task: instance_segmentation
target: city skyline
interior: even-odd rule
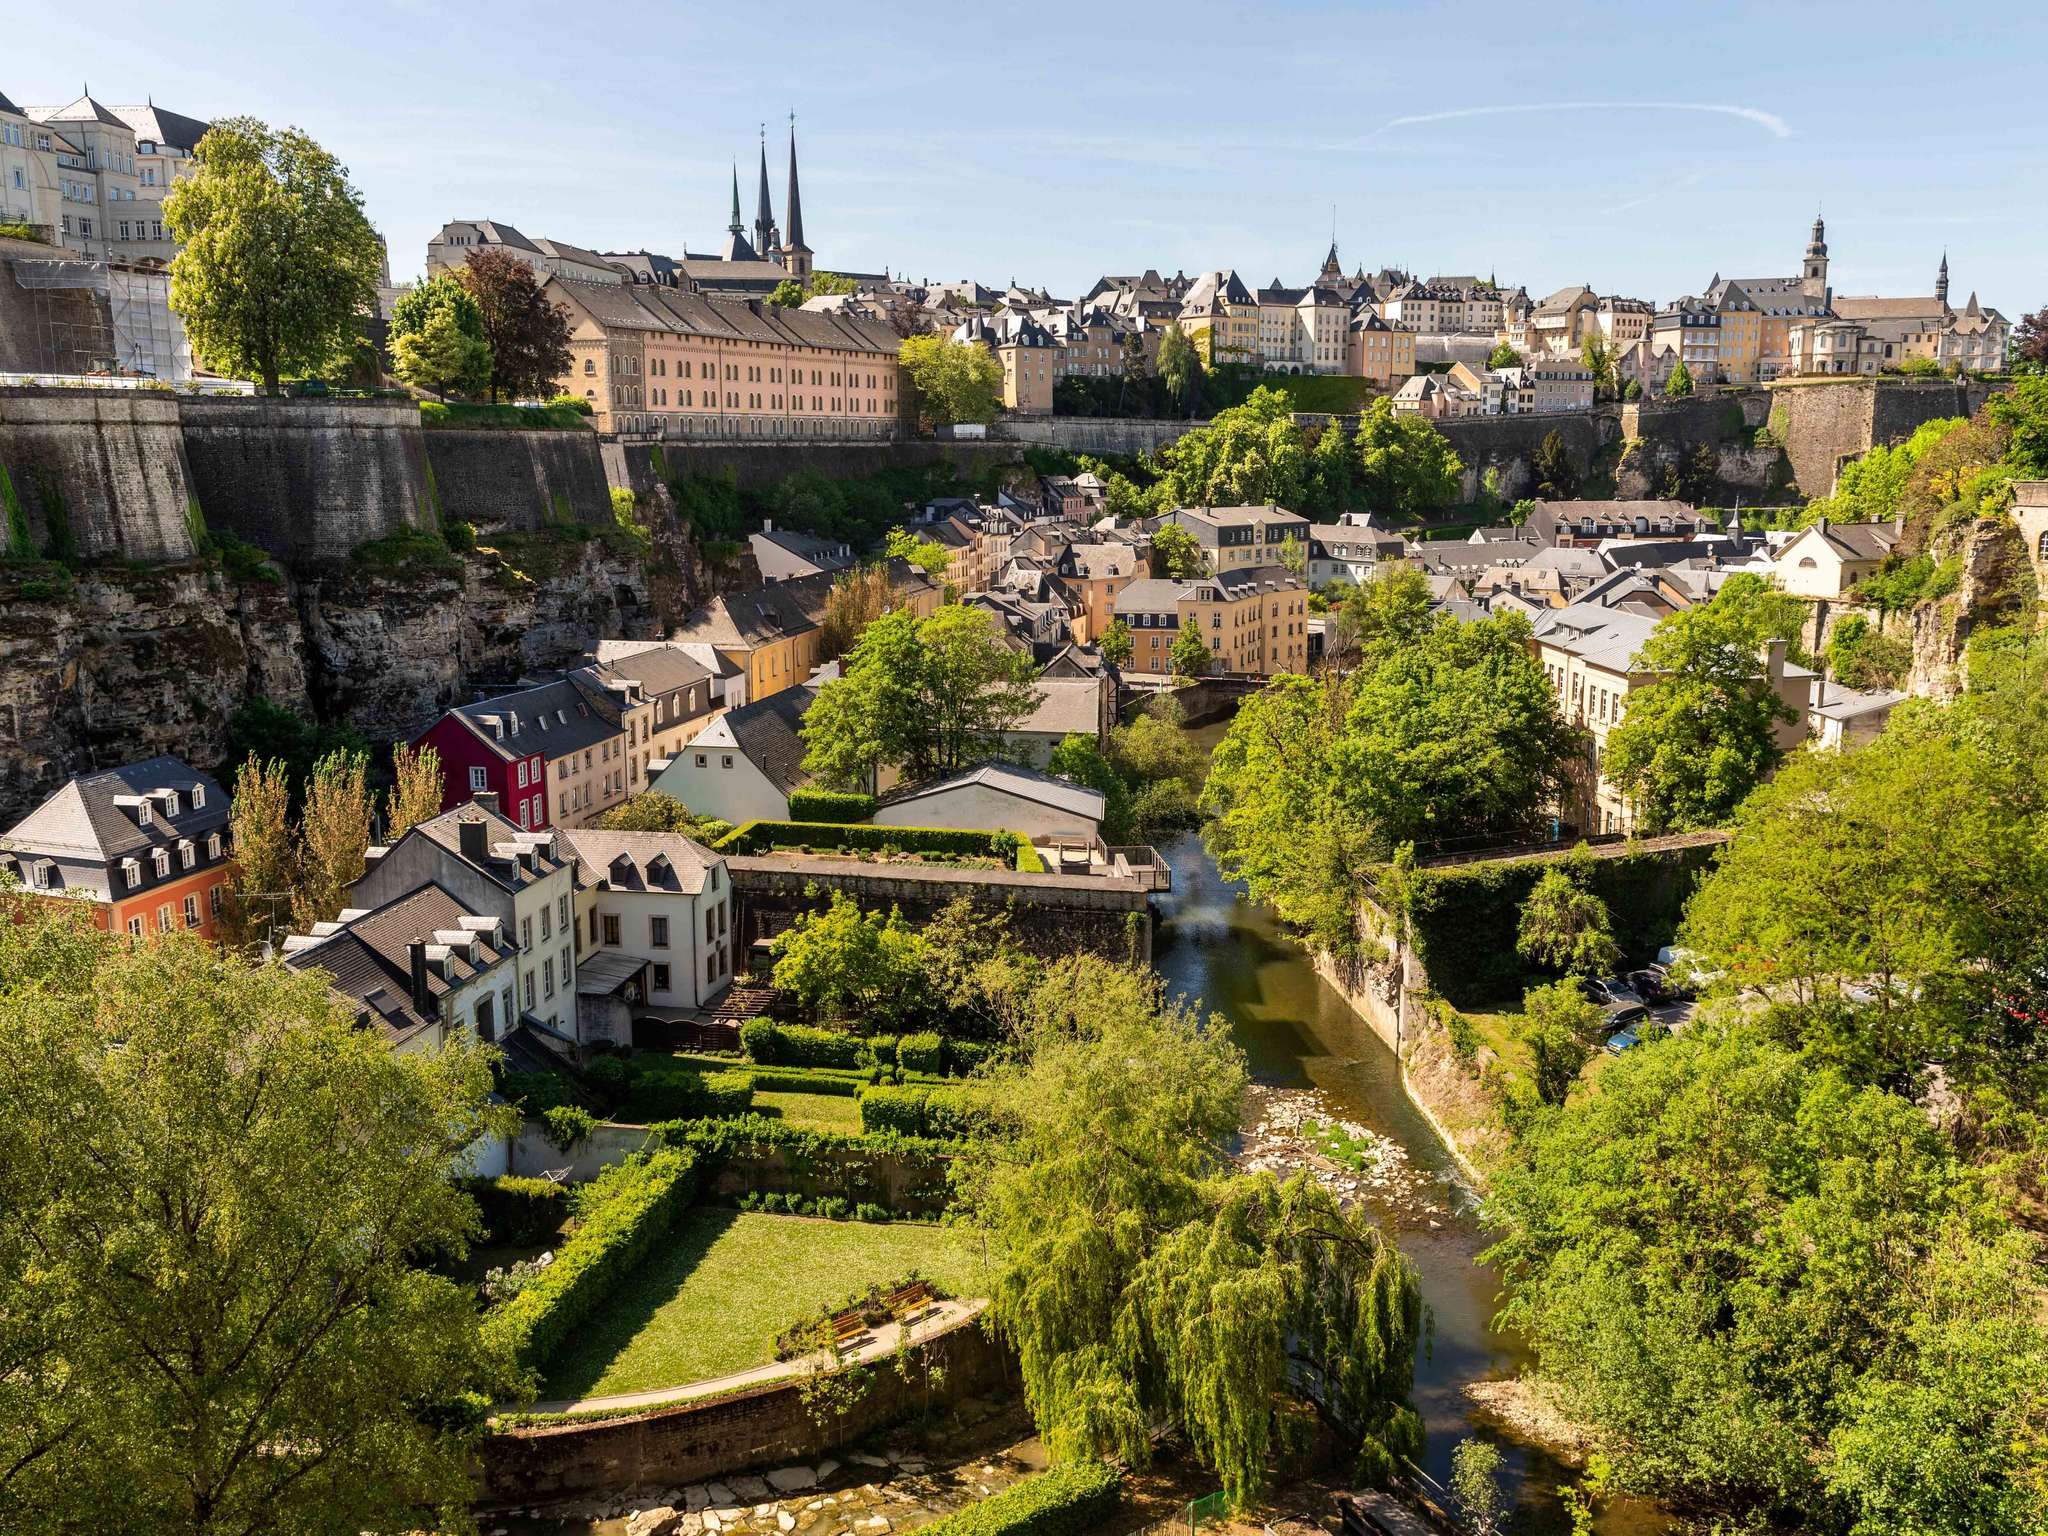
[[[333,38],[299,18],[237,6],[195,6],[195,24],[169,40],[111,23],[88,40],[49,15],[21,21],[0,90],[27,105],[71,100],[86,83],[104,101],[153,100],[206,119],[242,112],[304,127],[348,165],[401,280],[419,272],[427,237],[449,218],[495,218],[537,235],[605,250],[712,251],[723,241],[735,164],[751,224],[755,159],[765,127],[778,216],[788,114],[802,139],[806,230],[821,269],[888,270],[919,279],[1026,283],[1072,299],[1104,272],[1235,269],[1250,283],[1306,280],[1334,234],[1346,266],[1499,276],[1538,295],[1574,282],[1660,302],[1704,288],[1714,273],[1790,270],[1815,209],[1827,215],[1839,293],[1927,292],[1946,250],[1959,303],[1971,290],[2012,316],[2035,308],[2048,213],[2031,193],[2048,171],[2029,131],[2043,111],[2021,88],[2026,50],[1952,34],[1878,54],[1846,34],[1896,7],[1725,8],[1699,45],[1580,6],[1539,36],[1505,30],[1515,11],[1473,4],[1447,35],[1442,9],[1289,6],[1232,31],[1222,13],[1141,8],[1107,19],[1063,7],[1037,11],[1027,39],[1004,17],[898,5],[879,26],[819,18],[778,32],[771,60],[739,21],[645,5],[622,24],[647,32],[646,47],[621,51],[618,26],[582,35],[535,7],[495,12],[488,28],[399,0],[371,0],[359,30]],[[1217,127],[1232,97],[1185,88],[1190,70],[1214,69],[1219,35],[1242,75],[1244,133]],[[1982,118],[1939,105],[1921,82],[1967,76],[1976,100],[1999,103],[2000,154],[1982,154]],[[2008,43],[2045,25],[2016,5],[2003,8]],[[970,82],[992,72],[1015,88],[980,94]],[[1768,24],[1769,57],[1742,42]],[[1660,69],[1676,49],[1698,69]]]

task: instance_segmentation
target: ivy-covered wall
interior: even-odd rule
[[[1517,1000],[1527,985],[1548,978],[1529,969],[1515,950],[1521,905],[1551,860],[1529,859],[1418,871],[1412,880],[1409,907],[1412,946],[1435,991],[1459,1009],[1473,1009]],[[1627,966],[1646,964],[1672,938],[1686,902],[1718,845],[1708,844],[1598,858],[1591,866],[1591,886],[1607,905]]]

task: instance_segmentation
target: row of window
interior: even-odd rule
[[[140,886],[143,878],[141,861],[132,855],[120,861],[125,883],[130,890]],[[172,859],[170,849],[160,846],[151,851],[150,859],[155,876],[162,879],[171,873]],[[197,865],[197,846],[191,839],[181,839],[177,846],[179,867],[188,871]],[[221,858],[225,845],[222,832],[217,831],[208,835],[205,854],[210,862]]]
[[[168,903],[160,905],[156,912],[156,932],[169,933],[180,927],[189,929],[200,927],[201,920],[198,894],[192,893],[184,896],[181,910]],[[222,888],[217,885],[207,891],[207,906],[210,917],[218,918],[222,908]],[[128,932],[135,937],[143,937],[148,931],[148,918],[144,915],[134,915],[128,919]]]

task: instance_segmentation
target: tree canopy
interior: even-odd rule
[[[774,985],[795,997],[812,1015],[865,1029],[916,1014],[924,997],[924,944],[896,912],[864,911],[843,892],[834,892],[826,909],[801,915],[772,941]]]
[[[1304,1375],[1318,1382],[1331,1418],[1362,1439],[1359,1475],[1376,1482],[1420,1445],[1420,1424],[1407,1400],[1423,1313],[1414,1269],[1367,1215],[1346,1212],[1305,1175],[1289,1183],[1229,1173],[1225,1147],[1238,1125],[1245,1067],[1222,1022],[1162,997],[1157,977],[1088,958],[1022,976],[1006,1009],[1015,1022],[1017,1053],[989,1082],[1006,1135],[961,1157],[955,1174],[976,1218],[1001,1238],[1004,1267],[993,1292],[996,1324],[1017,1347],[1026,1400],[1054,1460],[1116,1454],[1139,1466],[1150,1460],[1154,1424],[1174,1425],[1239,1507],[1258,1496],[1282,1432],[1278,1423]]]
[[[978,344],[957,342],[938,335],[919,335],[904,339],[899,356],[904,378],[914,392],[921,415],[933,426],[992,422],[1002,404],[1003,373],[1000,363],[991,350]]]
[[[766,302],[776,307],[789,308],[800,307],[810,299],[817,296],[850,294],[856,291],[857,285],[853,279],[825,271],[815,271],[802,280],[795,277],[785,278],[770,292]]]
[[[571,367],[568,312],[545,297],[541,279],[529,264],[500,249],[486,248],[472,251],[454,277],[475,302],[491,358],[488,386],[491,400],[541,397],[550,392]]]
[[[951,563],[951,555],[945,547],[908,529],[895,528],[888,531],[885,537],[884,552],[886,557],[905,559],[935,581],[943,581]]]
[[[1666,397],[1677,398],[1689,396],[1693,393],[1694,380],[1682,359],[1675,363],[1666,383],[1665,391]]]
[[[1589,976],[1604,973],[1620,959],[1620,950],[1613,937],[1611,918],[1603,899],[1589,887],[1591,853],[1582,843],[1565,861],[1548,866],[1523,903],[1518,924],[1517,951],[1525,959],[1556,973],[1571,976]]]
[[[1208,567],[1199,542],[1188,529],[1177,523],[1165,523],[1154,530],[1151,546],[1151,565],[1155,574],[1168,579],[1185,580],[1202,575]]]
[[[445,397],[448,392],[476,393],[488,386],[493,374],[493,357],[479,306],[467,288],[452,275],[444,273],[417,283],[393,304],[391,347],[396,371],[403,381]]]
[[[1630,693],[1623,721],[1608,734],[1605,773],[1635,804],[1642,829],[1655,833],[1710,826],[1723,822],[1784,755],[1775,738],[1780,725],[1798,718],[1775,692],[1766,670],[1766,646],[1795,620],[1797,603],[1756,573],[1737,572],[1709,604],[1678,611],[1660,622],[1633,663],[1640,670],[1656,674],[1656,680]]]
[[[321,975],[248,964],[181,933],[143,945],[97,931],[87,911],[0,893],[0,1122],[0,1226],[0,1526],[10,1530],[148,1529],[202,1536],[326,1536],[334,1531],[473,1530],[471,1457],[484,1403],[511,1386],[509,1364],[489,1355],[470,1290],[419,1267],[430,1255],[460,1256],[477,1231],[476,1207],[455,1182],[474,1140],[494,1122],[485,1047],[457,1040],[440,1051],[399,1055],[355,1022]]]
[[[839,790],[871,788],[881,766],[899,767],[909,778],[921,778],[1001,755],[1003,733],[1015,728],[1036,706],[1036,672],[1029,653],[1006,647],[991,615],[979,609],[948,605],[924,620],[903,609],[870,622],[845,660],[841,677],[824,684],[802,723],[806,769]]]
[[[362,317],[373,311],[383,250],[342,164],[295,127],[278,131],[250,117],[236,117],[214,122],[194,151],[192,169],[177,180],[163,202],[165,222],[180,248],[171,265],[170,304],[181,316],[194,349],[209,365],[226,373],[254,378],[273,394],[285,374],[322,374],[349,359]]]

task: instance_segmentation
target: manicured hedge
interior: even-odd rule
[[[716,851],[746,856],[780,848],[809,848],[822,852],[891,850],[951,857],[993,857],[1013,868],[1024,868],[1028,860],[1042,872],[1043,864],[1027,841],[1014,832],[813,822],[756,820],[740,824],[713,845]]]
[[[858,1095],[863,1132],[886,1132],[923,1138],[955,1140],[983,1133],[989,1125],[989,1115],[982,1103],[951,1088],[908,1084],[869,1086]]]
[[[790,817],[793,822],[846,824],[866,821],[873,816],[877,805],[876,797],[868,794],[810,789],[799,789],[789,796]]]
[[[874,1063],[874,1052],[870,1042],[845,1032],[800,1025],[788,1025],[758,1017],[741,1025],[741,1043],[749,1058],[762,1064],[843,1068],[864,1068]]]
[[[528,1285],[486,1316],[483,1326],[493,1342],[505,1348],[522,1366],[538,1369],[577,1327],[591,1316],[623,1278],[634,1270],[671,1230],[697,1191],[695,1153],[671,1146],[611,1168],[582,1192],[579,1202],[580,1224],[549,1265]]]
[[[505,1176],[465,1179],[462,1186],[477,1200],[488,1242],[515,1247],[529,1247],[545,1241],[558,1230],[568,1211],[565,1186],[549,1179]]]
[[[941,1076],[944,1069],[944,1041],[936,1031],[902,1036],[898,1041],[897,1060],[905,1070]]]
[[[894,1214],[923,1216],[944,1209],[950,1195],[947,1164],[956,1149],[950,1142],[891,1133],[853,1133],[816,1130],[757,1115],[726,1119],[681,1120],[649,1127],[665,1144],[691,1150],[707,1184],[731,1162],[775,1158],[780,1168],[763,1167],[749,1185],[794,1185],[804,1199],[844,1199],[849,1211],[865,1204]],[[911,1177],[900,1199],[892,1196],[888,1165],[892,1163]]]
[[[945,1056],[946,1070],[953,1075],[968,1075],[978,1069],[993,1053],[994,1047],[986,1042],[957,1038],[948,1038],[945,1042]]]
[[[1418,871],[1411,880],[1408,907],[1413,944],[1435,990],[1456,1008],[1475,1009],[1519,998],[1529,983],[1547,978],[1525,967],[1516,951],[1521,906],[1551,861],[1529,859]],[[1654,959],[1656,949],[1671,942],[1685,903],[1716,850],[1713,844],[1625,855],[1589,861],[1590,888],[1605,902],[1626,964],[1639,965]]]
[[[705,1074],[684,1067],[666,1070],[640,1070],[633,1075],[630,1092],[618,1112],[618,1118],[639,1124],[682,1118],[739,1116],[749,1112],[756,1083],[751,1073],[741,1070]]]
[[[923,1536],[1088,1536],[1106,1524],[1119,1506],[1120,1473],[1101,1462],[1081,1461],[1060,1465],[923,1528]]]
[[[866,1079],[862,1075],[836,1073],[815,1069],[756,1067],[750,1073],[755,1091],[808,1093],[828,1096],[855,1097],[864,1085]]]

